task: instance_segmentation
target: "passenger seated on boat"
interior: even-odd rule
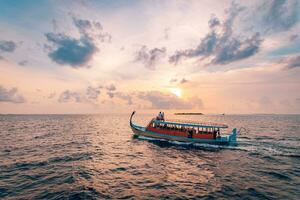
[[[156,118],[156,120],[160,120],[160,117],[161,113],[160,111]]]
[[[222,137],[220,136],[220,132],[221,131],[217,130],[217,138],[218,138]]]
[[[190,129],[188,132],[188,138],[193,138],[193,131]]]

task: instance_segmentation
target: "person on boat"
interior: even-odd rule
[[[162,119],[160,120],[165,121],[164,114],[164,113],[163,111],[161,115]]]
[[[159,112],[156,118],[157,120],[161,120],[161,112]]]

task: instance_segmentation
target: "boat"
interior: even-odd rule
[[[237,141],[237,129],[235,128],[227,135],[221,134],[229,127],[223,124],[209,123],[204,123],[187,121],[175,120],[166,120],[157,118],[153,118],[146,127],[134,124],[132,121],[135,111],[133,111],[130,117],[130,126],[135,136],[141,136],[149,138],[160,139],[171,141],[187,142],[192,143],[204,143],[220,145],[235,145]]]

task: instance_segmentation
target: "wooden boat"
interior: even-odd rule
[[[173,121],[171,120],[167,121],[163,120],[159,120],[155,118],[152,119],[146,127],[140,126],[133,123],[132,119],[136,111],[133,111],[130,118],[130,126],[133,132],[137,136],[141,136],[153,138],[160,139],[175,141],[197,143],[205,143],[221,145],[227,145],[236,144],[236,140],[237,130],[235,127],[230,134],[226,135],[221,135],[221,131],[229,127],[227,125],[219,124],[205,123],[187,122],[177,121],[179,120]]]

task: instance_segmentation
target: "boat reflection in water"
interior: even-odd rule
[[[144,127],[137,125],[132,122],[133,115],[136,114],[134,110],[130,118],[130,126],[135,135],[153,138],[184,142],[199,143],[205,143],[223,145],[236,145],[236,140],[237,130],[235,127],[229,135],[225,135],[221,133],[229,126],[222,124],[208,123],[188,122],[184,122],[176,120],[175,121],[171,120],[166,120],[159,118],[153,118],[146,127]]]

